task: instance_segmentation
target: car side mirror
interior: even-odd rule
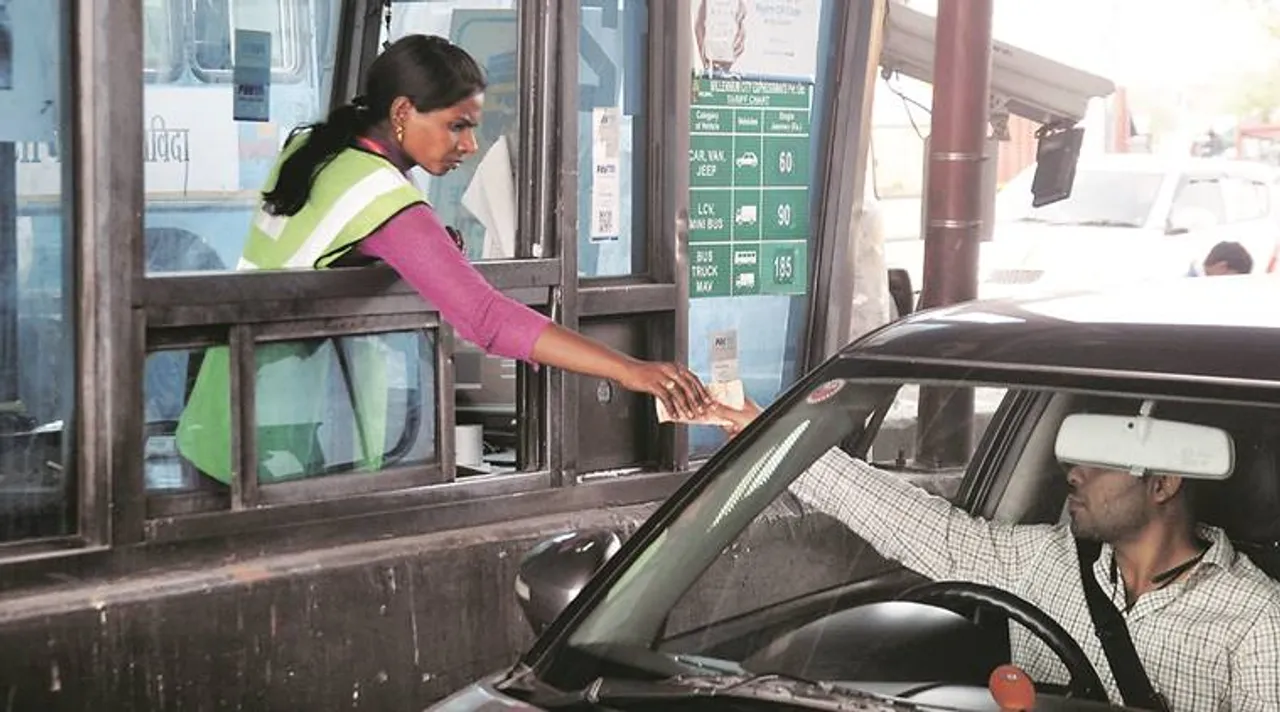
[[[1169,218],[1165,234],[1172,235],[1179,235],[1191,233],[1211,228],[1218,224],[1218,220],[1210,210],[1200,207],[1182,207],[1173,209]]]
[[[621,539],[613,532],[605,529],[561,534],[538,544],[522,558],[515,583],[516,595],[525,617],[535,633],[539,635],[563,612],[591,578],[621,548]]]

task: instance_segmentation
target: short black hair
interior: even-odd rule
[[[1232,241],[1222,241],[1213,246],[1204,261],[1205,266],[1221,263],[1225,263],[1234,273],[1247,274],[1252,271],[1253,261],[1249,253],[1240,243]]]

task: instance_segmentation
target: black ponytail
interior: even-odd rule
[[[272,215],[293,216],[307,203],[316,174],[341,151],[351,145],[355,138],[389,117],[391,103],[400,95],[409,98],[419,112],[426,112],[447,108],[485,89],[485,80],[482,70],[470,55],[444,38],[417,34],[405,36],[388,47],[371,65],[365,83],[368,92],[352,103],[337,108],[322,122],[294,129],[285,146],[295,140],[305,140],[305,144],[284,161],[274,186],[263,194],[264,207]]]
[[[347,104],[334,109],[325,121],[301,127],[292,131],[286,143],[286,147],[295,140],[305,140],[304,144],[282,164],[274,186],[264,194],[264,208],[272,215],[292,216],[302,209],[308,200],[315,175],[341,151],[351,145],[354,139],[369,127],[372,122],[368,111],[351,104]]]

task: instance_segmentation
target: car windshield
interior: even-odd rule
[[[1073,412],[1147,413],[1224,429],[1240,453],[1255,451],[1253,443],[1280,434],[1280,408],[1179,400],[1150,389],[1123,398],[1105,388],[1069,391],[1015,379],[980,383],[836,378],[813,382],[755,428],[726,446],[700,490],[684,495],[686,504],[663,526],[643,534],[646,542],[574,627],[563,645],[574,654],[573,675],[594,675],[603,669],[639,680],[668,675],[783,676],[916,703],[957,698],[919,696],[929,680],[983,690],[994,668],[1014,657],[1046,692],[1064,694],[1072,676],[1051,649],[1020,626],[970,620],[967,613],[894,600],[932,580],[994,580],[1004,573],[997,561],[963,563],[951,550],[956,532],[893,503],[903,485],[932,494],[930,512],[955,508],[964,523],[974,514],[996,522],[1055,525],[1069,521],[1067,477],[1055,450],[1059,430]],[[1202,437],[1197,432],[1160,443],[1172,453]],[[1227,453],[1205,438],[1207,455]],[[919,571],[897,562],[914,560]],[[1011,578],[1008,589],[1024,592]],[[871,483],[846,488],[853,480]]]
[[[997,197],[996,220],[998,224],[1020,221],[1064,225],[1116,227],[1141,227],[1147,225],[1165,178],[1164,174],[1152,171],[1091,169],[1083,166],[1078,168],[1073,184],[1070,197],[1038,208],[1032,207],[1031,188],[1035,170],[1034,165],[1021,173],[1000,191]]]

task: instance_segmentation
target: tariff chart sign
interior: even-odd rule
[[[804,294],[807,286],[809,211],[811,83],[705,78],[696,80],[690,127],[690,172],[689,281],[691,298],[764,294]]]

